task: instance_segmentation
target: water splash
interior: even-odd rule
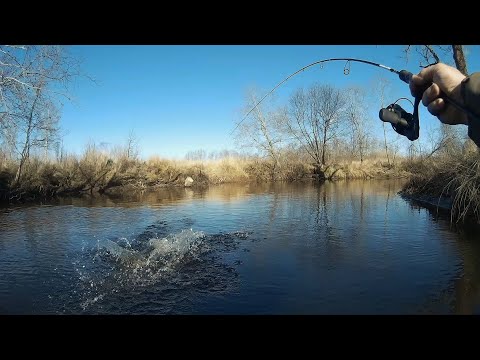
[[[165,267],[175,264],[182,260],[187,255],[194,257],[198,255],[200,252],[208,250],[205,245],[202,249],[202,242],[205,238],[203,231],[195,232],[191,229],[187,230],[182,230],[182,233],[171,235],[165,238],[159,239],[154,238],[149,240],[148,244],[151,248],[146,263],[148,265],[153,261],[158,263],[159,262],[163,263]]]
[[[202,231],[188,229],[161,237],[152,235],[151,229],[132,239],[123,238],[99,241],[96,248],[85,251],[83,258],[75,263],[81,287],[83,301],[80,305],[83,312],[119,312],[111,307],[118,302],[117,297],[121,297],[124,309],[129,300],[135,308],[135,296],[141,293],[151,292],[156,300],[163,303],[159,306],[167,313],[175,310],[175,304],[187,302],[196,293],[227,291],[236,285],[237,273],[233,266],[222,262],[221,254],[236,249],[239,243],[250,235],[245,232],[237,232],[226,234],[205,235]],[[128,309],[129,313],[138,312],[138,309]]]
[[[191,229],[187,230],[183,230],[177,234],[171,234],[163,238],[151,238],[145,242],[143,247],[137,246],[137,250],[132,249],[131,243],[124,238],[120,239],[124,244],[123,246],[116,242],[111,240],[107,240],[101,244],[99,242],[98,252],[99,256],[107,256],[112,257],[115,261],[136,271],[147,268],[159,270],[165,270],[172,267],[187,256],[195,257],[198,253],[206,249],[201,247],[202,241],[205,237],[204,233],[200,231],[196,232]]]

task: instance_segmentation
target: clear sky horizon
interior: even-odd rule
[[[92,82],[84,78],[76,80],[73,87],[74,103],[65,103],[62,113],[61,125],[64,136],[64,146],[67,151],[80,154],[88,142],[103,143],[111,146],[124,144],[130,131],[134,132],[139,141],[140,154],[144,158],[154,155],[169,158],[183,158],[187,152],[202,149],[206,151],[237,150],[231,132],[242,117],[247,90],[253,87],[265,93],[290,74],[312,62],[331,57],[353,57],[380,63],[398,70],[403,69],[416,73],[420,70],[418,59],[413,52],[407,63],[400,45],[202,45],[91,45],[75,45],[70,48],[71,52],[83,59],[83,70],[98,83]],[[372,66],[352,62],[349,76],[343,74],[344,62],[332,62],[324,65],[323,69],[313,67],[294,77],[275,91],[275,97],[279,103],[285,103],[293,91],[303,86],[307,87],[315,83],[330,84],[340,88],[354,85],[371,88],[379,76],[389,79],[392,86],[385,101],[392,103],[400,97],[412,99],[407,85],[401,82],[396,75]],[[468,67],[470,72],[480,70],[479,46],[467,46]],[[424,131],[438,122],[423,107],[420,114],[420,137],[427,136]],[[372,108],[372,115],[378,123],[373,132],[380,135],[383,131],[377,108]],[[388,125],[389,137],[394,135],[393,129]]]

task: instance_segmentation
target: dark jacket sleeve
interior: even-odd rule
[[[471,111],[475,114],[480,115],[480,75],[480,71],[471,75],[463,80],[461,86],[461,91],[465,106]],[[480,148],[480,116],[476,118],[469,117],[468,135]]]

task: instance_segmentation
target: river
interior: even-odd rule
[[[450,314],[480,314],[480,237],[478,229],[451,227],[448,216],[415,205],[397,195],[403,181],[385,180],[316,183],[223,185],[205,189],[177,188],[113,197],[104,196],[58,199],[45,204],[0,208],[0,314]]]

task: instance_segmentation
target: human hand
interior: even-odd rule
[[[437,116],[442,123],[453,125],[458,124],[464,124],[468,125],[468,118],[465,113],[450,105],[447,105],[444,100],[440,97],[442,92],[459,103],[463,103],[460,90],[462,80],[466,78],[460,71],[443,63],[439,63],[423,69],[418,75],[413,75],[409,85],[412,96],[420,95],[422,90],[427,86],[431,84],[424,92],[422,98],[422,103],[432,115]]]

